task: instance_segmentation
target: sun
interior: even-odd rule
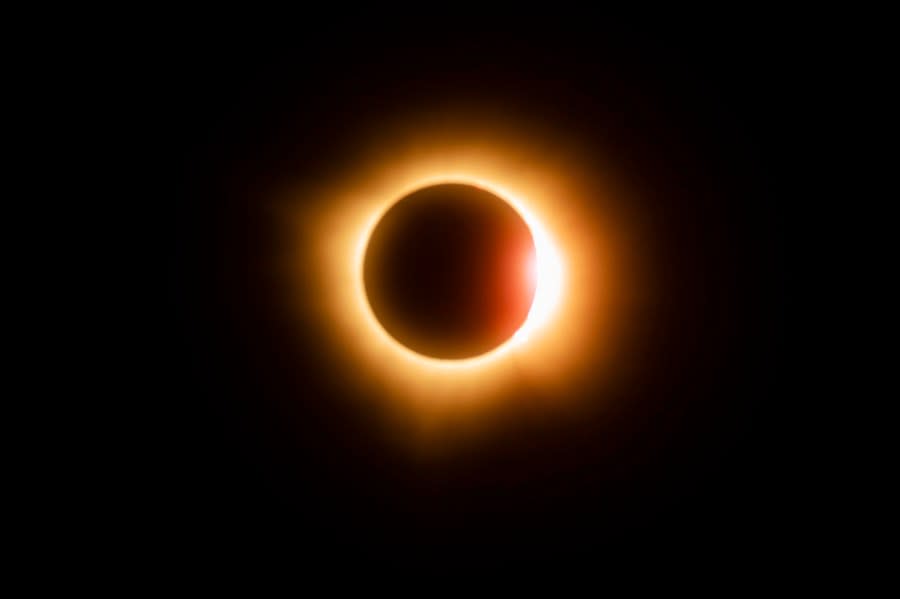
[[[584,379],[599,380],[609,367],[621,324],[629,320],[621,300],[632,292],[631,278],[624,276],[628,253],[616,212],[605,207],[621,204],[622,197],[595,170],[581,169],[576,155],[564,146],[520,128],[514,131],[472,131],[463,124],[450,126],[419,123],[397,131],[381,130],[370,146],[362,148],[347,169],[288,190],[284,196],[289,213],[291,249],[283,264],[292,292],[286,296],[304,334],[317,334],[342,385],[353,385],[361,396],[408,413],[481,412],[486,407],[537,396],[563,404]],[[521,327],[503,343],[484,354],[465,359],[441,359],[417,353],[394,339],[377,319],[366,295],[364,273],[366,248],[377,223],[398,200],[423,187],[450,183],[469,185],[486,190],[511,205],[530,230],[534,244],[534,263],[521,265],[536,279],[534,298]]]

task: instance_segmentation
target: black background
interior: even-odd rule
[[[141,449],[148,461],[137,473],[142,502],[139,518],[161,532],[173,550],[242,552],[257,547],[312,551],[325,559],[355,557],[416,561],[463,555],[488,562],[629,549],[707,547],[724,556],[776,549],[794,519],[787,426],[795,396],[785,373],[785,215],[797,201],[792,171],[800,135],[803,36],[777,19],[706,24],[691,21],[652,27],[606,21],[572,24],[430,19],[358,26],[332,22],[308,22],[284,44],[264,36],[178,35],[148,50],[138,66],[144,102],[129,121],[142,136],[155,190],[153,254],[165,270],[164,298],[141,317],[150,332],[137,358],[149,368],[130,396],[154,428]],[[275,248],[264,198],[280,181],[327,173],[344,163],[358,131],[418,109],[457,106],[506,112],[573,135],[615,162],[615,170],[651,200],[636,209],[647,232],[648,266],[665,296],[645,328],[634,374],[616,390],[616,410],[572,420],[512,423],[489,439],[442,459],[421,462],[385,440],[345,390],[315,335],[300,335],[275,308],[280,290],[264,274]],[[595,391],[589,383],[580,392],[588,401]]]

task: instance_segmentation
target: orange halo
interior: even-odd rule
[[[576,178],[578,162],[555,147],[554,160],[547,157],[544,144],[517,134],[467,135],[464,128],[429,127],[418,124],[410,135],[379,132],[377,146],[357,159],[351,172],[314,186],[291,190],[286,199],[294,217],[291,238],[298,241],[286,265],[294,286],[293,310],[299,305],[302,327],[318,327],[344,381],[360,385],[361,395],[385,398],[393,405],[413,406],[424,410],[480,407],[491,403],[482,400],[515,396],[516,389],[542,390],[544,396],[560,398],[585,375],[595,377],[617,335],[616,330],[624,315],[619,300],[625,296],[626,279],[618,274],[624,258],[620,235],[614,234],[613,212],[603,214],[604,195],[612,192],[597,183],[597,173],[590,171],[590,184]],[[424,186],[452,182],[479,186],[508,201],[527,222],[535,242],[538,280],[533,303],[524,324],[509,340],[486,354],[463,360],[443,360],[421,355],[399,343],[385,331],[368,304],[363,281],[363,260],[370,235],[384,212],[402,197]],[[393,148],[389,158],[383,153],[386,146]]]

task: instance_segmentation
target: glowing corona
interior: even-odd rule
[[[383,400],[404,414],[442,415],[433,421],[450,422],[446,411],[472,413],[505,403],[492,400],[541,396],[560,405],[585,375],[597,380],[600,369],[608,367],[607,355],[624,315],[619,303],[628,287],[620,269],[625,256],[607,199],[616,195],[596,171],[580,167],[576,155],[564,152],[564,145],[526,134],[525,128],[474,132],[466,123],[436,124],[418,122],[397,131],[381,129],[368,146],[363,141],[347,168],[316,182],[306,182],[285,190],[292,252],[285,257],[285,277],[291,282],[290,309],[299,316],[298,326],[318,332],[342,383],[358,385],[359,397]],[[417,353],[398,342],[384,329],[369,305],[364,283],[364,258],[370,236],[385,212],[398,200],[421,188],[444,183],[459,183],[480,187],[505,200],[520,214],[532,233],[535,247],[534,263],[523,265],[536,280],[534,300],[522,326],[509,340],[483,355],[459,360],[439,359]],[[552,143],[552,157],[545,149]]]

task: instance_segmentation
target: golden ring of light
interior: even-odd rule
[[[432,368],[452,370],[471,368],[486,364],[525,344],[534,333],[548,324],[559,306],[565,283],[564,261],[554,240],[535,215],[528,210],[526,201],[500,186],[482,179],[460,175],[432,177],[419,182],[401,194],[393,201],[385,204],[368,222],[359,239],[355,253],[357,296],[367,319],[383,340],[410,359]],[[473,186],[488,191],[510,204],[525,222],[532,235],[535,251],[534,264],[522,266],[533,271],[536,282],[533,300],[524,322],[509,339],[487,352],[474,357],[462,359],[440,359],[418,353],[399,342],[387,332],[372,310],[365,291],[363,272],[366,250],[373,231],[385,213],[399,200],[418,189],[435,185],[456,183]]]
[[[629,197],[610,174],[585,161],[562,139],[531,133],[527,126],[476,128],[463,118],[443,121],[423,120],[378,128],[376,135],[360,137],[358,150],[340,167],[323,173],[322,177],[285,187],[278,206],[284,209],[287,240],[282,272],[292,291],[284,297],[304,334],[318,335],[339,384],[352,387],[351,396],[383,402],[385,416],[412,417],[428,426],[455,431],[453,422],[488,422],[479,417],[504,406],[529,405],[576,406],[582,381],[612,381],[620,372],[623,333],[632,319],[632,302],[638,287],[631,261],[633,241],[627,217],[619,212]],[[400,199],[421,188],[442,183],[463,183],[483,188],[508,202],[524,219],[535,241],[536,293],[524,323],[510,339],[485,354],[462,360],[443,360],[419,354],[398,342],[383,327],[368,304],[363,275],[363,260],[370,235],[386,211]]]

